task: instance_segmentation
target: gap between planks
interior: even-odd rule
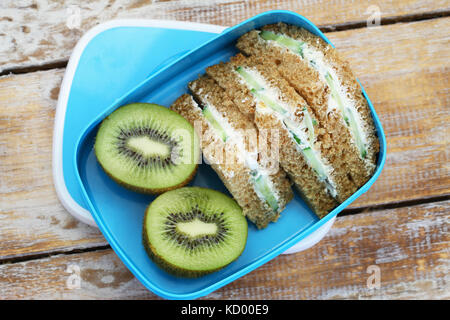
[[[380,21],[381,26],[399,23],[404,23],[421,21],[442,18],[450,16],[450,10],[445,9],[416,14],[408,14],[400,16],[388,17],[381,18]],[[37,65],[33,65],[0,70],[0,77],[12,74],[21,74],[67,67],[68,59],[59,60]],[[367,27],[367,21],[351,21],[353,22],[325,25],[319,25],[319,29],[324,33],[331,32],[342,31],[365,28]]]
[[[421,21],[441,18],[450,16],[450,10],[446,9],[441,10],[433,11],[422,13],[414,14],[408,14],[400,16],[386,17],[382,17],[380,20],[380,26],[389,25],[399,23],[405,23]],[[367,27],[367,21],[356,21],[345,23],[336,24],[328,25],[320,25],[319,29],[325,33],[328,32],[341,31],[364,28]]]
[[[449,200],[450,200],[450,195],[445,195],[443,196],[439,196],[420,199],[417,200],[405,201],[380,205],[368,206],[346,209],[338,214],[337,219],[344,216],[371,213],[388,210],[397,209],[404,207],[413,207],[433,203],[438,205]],[[63,255],[71,255],[111,249],[110,244],[103,244],[99,245],[97,244],[92,246],[88,246],[83,248],[74,248],[66,250],[52,250],[44,252],[7,256],[0,258],[0,265],[18,263],[42,259]]]
[[[448,235],[448,211],[450,203],[446,201],[406,208],[373,212],[352,217],[340,217],[326,237],[317,245],[301,253],[279,256],[243,277],[208,295],[204,299],[396,299],[449,299],[449,276]],[[40,260],[0,266],[0,293],[4,299],[159,299],[138,281],[111,250],[98,251],[68,256],[62,255]],[[379,267],[379,286],[373,289],[368,286],[370,276],[369,267]],[[78,267],[79,288],[71,288],[68,284],[72,266]]]
[[[434,196],[417,199],[394,202],[383,204],[379,204],[367,206],[355,207],[343,210],[339,215],[340,216],[352,215],[374,211],[378,211],[408,207],[416,206],[424,204],[443,202],[444,201],[450,200],[450,194],[445,194],[447,195]]]

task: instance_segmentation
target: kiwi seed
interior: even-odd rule
[[[143,242],[149,256],[166,271],[179,276],[188,277],[198,277],[221,269],[236,259],[244,249],[247,237],[247,222],[240,208],[234,200],[217,191],[196,187],[186,187],[164,193],[154,200],[147,209],[144,221],[143,234]]]

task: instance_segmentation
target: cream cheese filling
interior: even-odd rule
[[[245,132],[240,132],[233,127],[226,118],[222,116],[214,106],[211,103],[207,102],[203,105],[202,114],[209,123],[215,132],[221,137],[223,141],[235,145],[238,151],[237,155],[247,168],[249,168],[251,176],[250,179],[254,187],[255,192],[260,199],[267,203],[276,214],[280,208],[279,204],[280,196],[269,176],[269,172],[263,168],[258,163],[258,152],[256,147],[254,151],[248,151],[245,146],[244,137]]]

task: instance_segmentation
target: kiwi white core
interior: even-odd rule
[[[163,158],[170,156],[171,152],[170,147],[163,143],[158,141],[153,140],[146,136],[139,136],[137,137],[131,137],[127,142],[127,146],[131,148],[133,151],[137,152],[146,157],[159,156]]]
[[[217,225],[214,223],[207,223],[196,218],[192,220],[187,222],[178,222],[176,227],[178,231],[187,235],[191,237],[195,237],[209,235],[213,235],[217,233],[218,229]]]

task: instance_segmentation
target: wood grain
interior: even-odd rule
[[[450,142],[450,52],[450,17],[422,22],[417,22],[331,33],[326,34],[343,55],[347,57],[355,73],[365,88],[383,125],[387,139],[387,162],[381,176],[370,190],[355,202],[351,207],[374,205],[386,202],[394,202],[431,197],[450,193],[450,156],[448,147]]]
[[[362,213],[362,214],[339,217],[328,235],[317,245],[301,253],[278,257],[247,275],[208,295],[205,299],[369,299],[450,299],[449,219],[450,201],[394,209]],[[145,289],[133,276],[110,249],[79,254],[59,255],[48,258],[12,264],[0,265],[0,292],[3,299],[159,299],[155,295]],[[379,268],[380,286],[370,288],[367,284],[374,272],[371,268]],[[78,276],[80,281],[78,286],[72,277]]]
[[[68,251],[73,249],[107,244],[98,230],[78,222],[67,213],[60,203],[54,190],[52,176],[52,139],[56,100],[64,70],[51,70],[53,71],[31,73],[26,75],[0,78],[0,226],[0,259],[32,254],[36,252],[47,252],[55,249]]]
[[[450,117],[449,112],[449,35],[435,30],[450,30],[450,17],[422,22],[384,26],[379,28],[330,33],[329,36],[343,54],[347,56],[371,98],[384,126],[388,142],[388,153],[387,162],[381,176],[370,190],[353,204],[351,208],[422,199],[426,197],[437,197],[450,194],[448,142]],[[54,110],[64,69],[52,70],[0,78],[0,215],[0,259],[19,257],[39,253],[47,253],[107,245],[99,231],[75,221],[59,203],[53,188],[51,168],[51,151]]]
[[[195,1],[183,0],[173,1],[111,0],[83,1],[67,1],[31,0],[27,1],[3,0],[0,5],[0,71],[50,64],[54,65],[67,60],[71,51],[82,34],[99,23],[112,19],[125,18],[158,19],[190,21],[228,26],[234,25],[250,17],[267,10],[280,9],[295,11],[305,16],[320,26],[329,28],[338,25],[359,23],[363,25],[375,10],[379,10],[381,19],[394,19],[406,15],[413,15],[417,17],[428,14],[438,14],[450,11],[450,3],[446,0],[410,0],[394,1],[390,0],[362,1],[342,0],[338,1],[316,0],[287,0],[277,1],[273,0],[253,1],[231,0],[201,0]]]

